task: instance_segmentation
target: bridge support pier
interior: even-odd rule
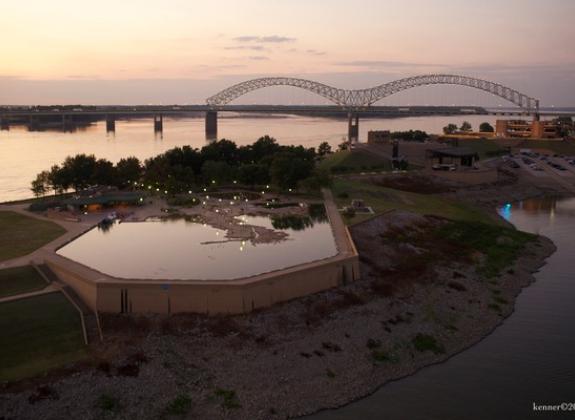
[[[39,129],[39,117],[36,115],[30,115],[28,129],[33,131]]]
[[[4,116],[0,116],[0,130],[9,130],[10,128],[8,119]]]
[[[348,142],[350,146],[358,142],[359,132],[359,116],[357,113],[353,113],[349,112],[348,115]]]
[[[115,133],[115,118],[114,116],[106,115],[106,131],[109,133]]]
[[[206,112],[205,121],[205,131],[207,140],[213,140],[217,139],[217,111],[210,110]]]
[[[66,130],[72,126],[71,116],[64,114],[62,116],[62,129],[65,130]]]
[[[157,133],[162,133],[163,131],[163,115],[161,114],[159,115],[154,115],[154,132]]]

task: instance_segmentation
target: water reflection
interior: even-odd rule
[[[306,229],[314,226],[314,223],[326,223],[328,220],[327,214],[324,204],[313,203],[308,206],[308,216],[293,215],[272,216],[272,225],[274,229],[285,230],[289,229],[297,231]]]

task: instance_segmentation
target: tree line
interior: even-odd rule
[[[177,147],[142,162],[134,157],[122,159],[115,164],[105,159],[98,159],[93,155],[80,154],[66,158],[64,162],[40,173],[32,183],[32,191],[37,197],[51,192],[62,193],[71,189],[78,191],[93,185],[103,185],[124,188],[136,182],[141,182],[174,193],[186,191],[193,186],[237,183],[249,186],[272,184],[282,189],[301,187],[312,191],[330,183],[329,173],[316,167],[315,162],[319,156],[329,153],[330,149],[327,143],[321,145],[318,152],[313,148],[279,145],[276,140],[268,136],[264,136],[252,144],[238,147],[234,142],[225,139],[206,145],[199,150],[189,146]]]
[[[464,121],[460,127],[455,124],[451,123],[444,127],[443,126],[443,130],[444,134],[452,134],[460,132],[468,133],[472,131],[472,125],[468,121]],[[479,127],[479,132],[493,132],[495,131],[492,125],[487,122],[482,122]]]

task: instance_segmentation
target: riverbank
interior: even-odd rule
[[[337,407],[367,395],[386,382],[412,374],[422,367],[441,362],[479,341],[511,314],[517,294],[534,280],[532,275],[555,249],[549,240],[541,237],[528,241],[515,262],[489,279],[477,272],[477,266],[485,261],[473,251],[465,258],[451,262],[446,256],[453,255],[449,244],[437,240],[426,242],[426,233],[443,227],[445,221],[404,212],[393,212],[351,228],[362,259],[362,280],[354,284],[287,303],[247,316],[209,318],[194,315],[137,317],[107,316],[102,319],[105,341],[92,351],[92,362],[73,375],[61,379],[47,378],[4,388],[0,408],[13,418],[52,418],[56,417],[95,418],[157,418],[167,413],[174,402],[191,400],[186,414],[191,418],[284,418],[304,415],[322,409]],[[410,264],[410,269],[392,264],[398,255],[408,252],[414,261],[427,261],[417,257],[430,248],[438,248],[433,264]],[[40,392],[38,387],[42,382],[49,383],[50,397],[31,405],[30,398]],[[399,241],[398,228],[414,233],[411,239]],[[370,251],[388,258],[370,258]],[[499,240],[504,245],[513,239],[503,237]],[[116,402],[110,405],[102,404],[103,400]]]

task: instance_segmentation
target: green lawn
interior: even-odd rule
[[[376,170],[391,170],[391,165],[390,160],[376,154],[360,149],[355,149],[351,151],[339,151],[332,154],[319,163],[319,167],[327,169],[334,173],[347,173]]]
[[[18,267],[0,270],[0,298],[25,293],[31,292],[45,288],[48,284],[37,271],[33,266],[24,266],[22,267]]]
[[[372,207],[376,215],[393,209],[406,210],[421,214],[439,216],[455,220],[476,221],[492,224],[501,222],[487,214],[466,204],[427,194],[420,194],[392,189],[379,186],[366,182],[342,179],[335,179],[332,189],[338,207],[349,205],[352,199],[363,199],[366,205]],[[359,214],[346,222],[352,225],[374,216]],[[347,197],[341,196],[347,193]]]
[[[0,381],[12,381],[41,374],[53,368],[77,361],[86,356],[86,348],[84,344],[80,318],[77,311],[62,294],[57,292],[0,304],[0,375]]]
[[[53,222],[41,220],[10,211],[0,211],[0,261],[2,261],[26,255],[39,248],[63,234],[66,231],[61,227]]]

